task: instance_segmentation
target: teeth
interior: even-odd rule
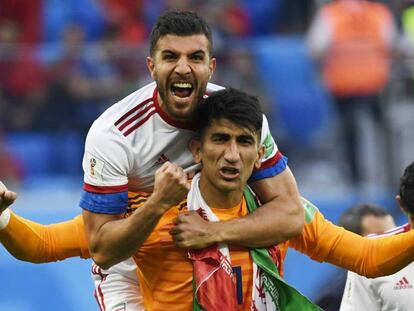
[[[192,88],[192,84],[190,83],[186,83],[183,82],[179,83],[173,83],[172,86],[178,88]]]

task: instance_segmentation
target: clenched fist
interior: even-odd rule
[[[176,245],[181,248],[199,249],[204,248],[218,242],[220,237],[218,229],[216,227],[218,222],[209,222],[205,220],[195,211],[192,211],[185,214],[182,214],[177,217],[174,222],[174,226],[169,232]]]
[[[0,214],[7,208],[12,204],[13,204],[17,196],[18,195],[14,192],[12,191],[9,191],[5,185],[0,181]]]
[[[173,206],[177,205],[183,200],[184,200],[190,188],[190,182],[182,168],[170,162],[166,162],[156,171],[155,175],[154,190],[150,198],[154,202],[155,202],[162,208],[166,210]]]

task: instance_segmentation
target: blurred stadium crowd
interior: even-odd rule
[[[338,143],[341,129],[337,124],[339,111],[333,103],[331,95],[322,82],[317,63],[311,57],[305,40],[313,18],[326,1],[320,0],[287,1],[281,0],[240,0],[218,1],[182,0],[75,0],[69,1],[47,0],[2,0],[0,4],[0,156],[0,179],[17,183],[35,175],[81,175],[80,159],[84,137],[93,120],[110,105],[150,80],[144,60],[148,53],[147,40],[151,26],[160,12],[172,8],[194,10],[201,14],[213,27],[218,68],[213,78],[215,83],[237,87],[259,96],[264,104],[280,148],[290,159],[300,185],[320,183],[330,185],[333,178],[340,183],[355,185],[377,183],[387,186],[393,183],[393,176],[399,176],[401,168],[410,161],[405,141],[411,137],[407,129],[412,111],[408,102],[412,97],[412,45],[406,43],[407,35],[401,22],[403,13],[411,3],[405,0],[384,1],[392,12],[399,32],[393,49],[391,79],[381,92],[381,108],[387,116],[380,121],[387,131],[380,137],[382,148],[372,142],[377,131],[370,120],[370,112],[362,112],[358,135],[362,146],[357,157],[361,174],[360,180],[354,180],[346,163],[346,145]],[[58,166],[55,158],[61,158]]]
[[[276,26],[275,17],[281,6],[281,1],[264,1],[260,9],[252,10],[248,7],[254,5],[254,1],[139,1],[135,0],[115,1],[111,0],[93,1],[52,1],[44,0],[24,1],[6,0],[1,2],[0,13],[0,44],[1,126],[3,130],[10,131],[42,130],[49,131],[79,130],[85,132],[97,115],[116,100],[121,98],[149,79],[145,63],[147,52],[147,40],[152,24],[159,13],[170,7],[195,10],[201,13],[214,27],[218,54],[226,53],[219,57],[221,66],[240,67],[230,71],[232,76],[226,77],[228,71],[224,67],[215,79],[229,81],[233,84],[243,84],[250,87],[254,93],[258,93],[255,88],[261,84],[247,66],[251,66],[248,53],[228,50],[230,46],[220,47],[227,38],[269,34],[273,33]]]

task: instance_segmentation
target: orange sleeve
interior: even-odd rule
[[[329,221],[315,208],[312,218],[307,219],[302,235],[289,241],[289,246],[317,261],[322,262],[327,262],[368,277],[377,277],[392,274],[400,270],[408,264],[414,261],[414,230],[393,236],[381,237],[375,239],[362,237],[333,224]]]
[[[48,225],[43,225],[23,218],[11,212],[9,224],[4,229],[0,231],[0,241],[11,254],[18,259],[29,262],[38,263],[50,262],[64,259],[72,257],[90,258],[89,254],[84,227],[83,219],[80,215],[69,221]]]

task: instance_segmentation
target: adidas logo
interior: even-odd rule
[[[397,282],[393,289],[396,290],[406,289],[413,288],[413,285],[410,284],[406,277],[402,277],[399,282]]]
[[[161,154],[160,156],[154,164],[153,166],[157,166],[161,165],[166,162],[170,160],[169,159],[165,154]]]

